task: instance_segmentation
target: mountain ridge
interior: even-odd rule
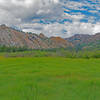
[[[77,34],[71,37],[67,38],[56,37],[52,36],[53,37],[47,37],[42,33],[41,33],[38,35],[34,33],[27,33],[20,31],[17,30],[10,27],[8,27],[5,25],[0,25],[0,46],[15,47],[25,47],[31,49],[46,49],[61,48],[69,48],[77,50],[100,50],[100,33],[96,33],[95,35],[81,34]]]
[[[68,42],[68,41],[64,39],[59,37],[60,38],[56,37],[51,37],[49,38],[45,36],[45,35],[41,33],[39,35],[32,33],[34,34],[27,33],[20,31],[14,29],[6,26],[7,25],[1,25],[0,28],[0,46],[15,47],[25,47],[33,49],[42,49],[57,48],[65,48],[71,45],[72,45],[72,44]]]
[[[99,50],[100,48],[100,33],[97,33],[93,35],[83,34],[77,34],[69,38],[64,39],[67,40],[67,41],[72,43],[74,46],[74,48],[77,48],[78,50],[78,48],[82,50],[93,50],[91,49],[95,50]]]

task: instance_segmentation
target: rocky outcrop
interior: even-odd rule
[[[56,47],[57,46],[61,48],[64,47],[62,48],[66,48],[67,45],[67,47],[72,46],[72,43],[69,42],[60,37],[51,37],[50,39],[52,42],[53,47]]]
[[[18,31],[9,27],[5,26],[6,25],[1,25],[0,28],[0,45],[4,45],[8,47],[25,47],[35,49],[41,49],[56,48],[65,48],[69,46],[70,44],[68,41],[63,39],[64,38],[57,37],[53,37],[49,38],[45,36],[45,35],[41,33],[40,35],[34,34],[25,33],[20,31]]]

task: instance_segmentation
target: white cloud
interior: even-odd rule
[[[98,10],[89,10],[89,12],[94,13],[98,13]]]
[[[85,18],[85,15],[80,14],[82,13],[76,14],[71,14],[65,13],[65,18],[69,19],[73,21],[79,21],[84,18]]]
[[[71,1],[70,0],[65,4],[66,6],[67,7],[74,10],[81,10],[81,7],[85,5],[85,4],[81,2]],[[83,11],[83,8],[82,9]]]
[[[42,32],[47,36],[49,37],[52,36],[60,36],[64,38],[66,38],[76,34],[88,34],[92,35],[98,32],[100,32],[100,24],[97,25],[97,24],[86,23],[76,22],[71,23],[67,22],[65,24],[61,24],[56,22],[57,23],[45,24],[47,25],[38,23],[32,24],[25,24],[21,25],[21,26],[23,30],[23,31],[28,32],[29,32],[29,31],[34,33],[36,32],[38,34]],[[64,31],[66,32],[63,32]]]
[[[59,12],[56,11],[60,9],[60,5],[58,3],[60,2],[57,0],[0,0],[0,15],[2,15],[2,19],[0,19],[0,20],[4,19],[2,20],[6,20],[5,15],[6,17],[6,13],[9,13],[8,17],[10,18],[12,15],[14,18],[15,19],[21,19],[21,21],[23,21],[33,17],[33,18],[36,17],[34,18],[38,17],[36,18],[41,17],[42,17],[46,18],[44,17],[50,18],[49,15],[56,18],[57,17],[63,14],[60,13],[63,13],[61,9]],[[13,22],[10,21],[6,24],[10,23],[9,24]],[[2,14],[3,12],[3,16]],[[1,22],[0,24],[2,24]],[[4,22],[5,24],[5,21]]]
[[[97,3],[95,6],[96,1],[93,2],[95,2],[94,4],[90,4],[87,0],[81,1],[83,2],[78,2],[70,0],[0,0],[0,24],[6,24],[10,26],[14,26],[13,25],[18,27],[25,31],[30,31],[38,34],[42,32],[43,33],[47,36],[56,36],[67,37],[71,36],[75,34],[92,34],[96,33],[100,31],[99,26],[100,28],[100,24],[98,23],[94,24],[95,18],[94,16],[87,17],[87,15],[77,12],[71,12],[71,10],[89,11],[93,13],[98,13],[100,9],[100,7]],[[59,23],[60,20],[65,20],[63,19],[70,20],[73,22],[69,22]],[[56,22],[50,23],[51,22],[45,24],[41,23],[38,22],[41,20],[44,22],[52,21],[52,20]],[[86,22],[81,22],[79,21],[83,19],[87,19],[88,20],[87,24]],[[93,10],[88,10],[88,9],[83,7],[83,6],[91,8]],[[64,13],[64,9],[66,12],[70,12],[68,13]],[[66,8],[63,8],[64,7]]]
[[[97,23],[94,28],[93,32],[96,33],[98,33],[99,32],[100,34],[100,23]]]

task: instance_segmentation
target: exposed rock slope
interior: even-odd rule
[[[84,50],[84,49],[93,50],[100,50],[100,33],[98,33],[94,35],[86,35],[80,34],[82,35],[78,34],[66,39],[68,41],[72,43],[74,47],[74,48]]]
[[[8,27],[4,25],[1,25],[0,28],[0,45],[4,45],[8,47],[14,47],[12,46],[17,47],[25,47],[35,49],[41,49],[56,48],[65,48],[72,45],[70,44],[72,43],[67,42],[67,40],[65,40],[59,37],[54,37],[48,38],[41,33],[40,35],[35,34],[31,34],[18,31],[14,29]]]

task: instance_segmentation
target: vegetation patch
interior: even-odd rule
[[[98,98],[100,98],[100,59],[75,59],[69,58],[71,59],[60,57],[25,57],[15,58],[9,57],[11,58],[6,58],[0,59],[0,99],[3,100],[98,100]]]

